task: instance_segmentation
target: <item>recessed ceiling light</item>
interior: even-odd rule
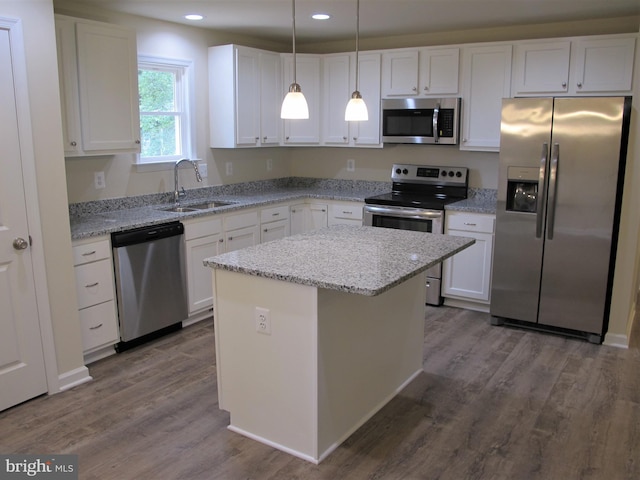
[[[188,14],[183,17],[188,20],[195,21],[202,20],[204,17],[202,15],[198,14]]]
[[[324,13],[317,13],[312,15],[312,18],[316,20],[326,20],[332,17],[328,14]]]

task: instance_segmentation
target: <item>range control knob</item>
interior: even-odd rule
[[[441,176],[443,176],[443,177],[447,175],[447,172],[444,170],[441,171]]]
[[[404,168],[406,169],[403,169],[403,174],[405,174],[405,175],[409,173],[408,169]]]
[[[457,173],[456,171],[456,177],[460,178],[461,176],[462,178],[462,174],[459,170]]]
[[[399,168],[398,167],[395,171],[395,173],[399,175],[400,173],[401,175],[401,169]]]
[[[448,173],[449,177],[453,177],[454,176],[454,172],[453,171],[449,171]]]

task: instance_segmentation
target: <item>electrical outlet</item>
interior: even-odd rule
[[[102,189],[106,188],[105,175],[103,171],[98,171],[100,172],[94,172],[94,183],[95,189]]]
[[[256,307],[254,312],[256,331],[259,333],[267,335],[271,335],[271,323],[270,314],[269,310],[261,307]]]
[[[348,159],[347,162],[347,171],[350,172],[354,172],[355,170],[355,160],[353,159]]]
[[[271,171],[273,167],[273,162],[271,158],[270,158],[266,160],[266,169],[267,171]]]
[[[233,166],[232,162],[226,162],[226,175],[229,176],[233,175]]]
[[[202,179],[207,178],[208,174],[208,166],[206,162],[200,162],[199,161],[198,166],[199,171]]]

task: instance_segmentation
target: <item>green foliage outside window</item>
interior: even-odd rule
[[[155,157],[180,155],[180,131],[179,114],[175,99],[176,73],[159,70],[150,70],[138,69],[141,134],[142,138],[141,157]]]

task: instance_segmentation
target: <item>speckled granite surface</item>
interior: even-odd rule
[[[474,243],[473,239],[469,238],[384,228],[339,225],[303,234],[296,235],[212,257],[203,262],[208,266],[288,282],[370,296],[375,296],[405,281]]]
[[[333,180],[293,177],[289,178],[201,188],[188,190],[187,195],[181,202],[183,206],[213,200],[232,202],[231,205],[205,210],[183,213],[166,212],[162,209],[172,206],[172,193],[167,193],[129,197],[73,204],[69,206],[72,240],[106,235],[115,232],[189,218],[226,213],[247,208],[267,206],[274,203],[309,198],[345,201],[358,201],[363,202],[365,197],[378,194],[390,190],[391,182],[381,182],[341,180]]]
[[[445,210],[460,211],[464,211],[476,213],[496,214],[497,190],[493,189],[481,189],[469,188],[468,194],[468,198],[464,200],[450,204],[445,207]]]

